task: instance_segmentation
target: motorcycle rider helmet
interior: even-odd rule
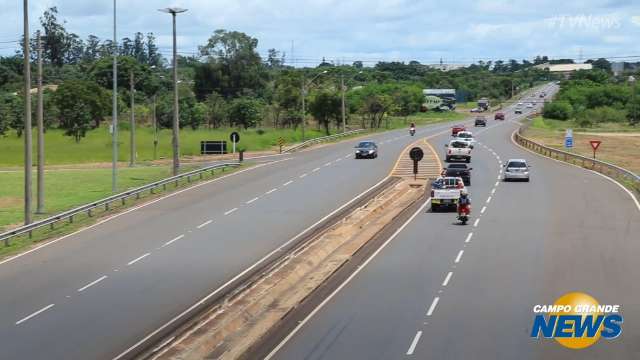
[[[460,195],[463,196],[467,196],[468,194],[468,193],[466,189],[462,189],[460,192]]]

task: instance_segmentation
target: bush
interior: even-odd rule
[[[561,120],[568,120],[571,116],[573,111],[572,107],[569,103],[562,101],[555,101],[557,102],[546,103],[543,109],[543,117],[552,119]]]
[[[592,109],[587,110],[579,116],[582,118],[587,118],[596,123],[609,122],[621,123],[626,121],[627,112],[624,110],[620,110],[607,106],[599,107]]]
[[[263,135],[265,134],[265,130],[263,129],[257,129],[256,132],[258,135]]]

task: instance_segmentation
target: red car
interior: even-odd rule
[[[466,127],[463,125],[454,125],[452,128],[451,136],[456,136],[458,132],[465,131],[466,131]]]
[[[505,120],[505,114],[501,112],[497,112],[494,117],[494,120]]]

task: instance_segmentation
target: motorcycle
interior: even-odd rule
[[[415,128],[413,127],[411,127],[409,133],[410,131],[410,135],[413,136],[415,135]]]
[[[469,219],[470,210],[470,206],[471,205],[468,204],[464,205],[460,205],[458,214],[457,219],[457,220],[461,222],[462,225],[466,225]]]

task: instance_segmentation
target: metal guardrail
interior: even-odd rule
[[[529,124],[525,124],[518,129],[514,134],[514,140],[524,147],[551,158],[559,160],[601,173],[621,181],[638,194],[640,194],[640,176],[631,171],[610,163],[573,153],[546,146],[538,143],[527,138],[521,134],[524,129],[528,128]]]
[[[4,243],[5,246],[9,246],[11,238],[22,235],[27,234],[31,235],[31,232],[46,226],[50,226],[52,230],[56,223],[63,220],[68,220],[72,224],[75,216],[85,213],[91,218],[93,209],[104,206],[107,212],[111,204],[119,200],[124,206],[127,198],[134,196],[139,199],[141,194],[148,191],[152,194],[158,187],[162,187],[165,191],[167,184],[174,183],[176,188],[179,184],[179,181],[185,179],[190,183],[193,176],[198,176],[202,179],[204,173],[209,172],[213,175],[215,170],[220,169],[223,171],[227,167],[236,167],[240,165],[238,162],[225,162],[201,168],[171,177],[136,188],[102,199],[81,206],[55,215],[8,231],[0,234],[0,238]]]
[[[317,143],[328,141],[338,138],[348,136],[362,132],[366,131],[366,129],[356,129],[358,130],[353,130],[345,132],[327,136],[320,137],[308,140],[284,150],[283,149],[283,153],[287,153],[295,151],[311,145]]]

